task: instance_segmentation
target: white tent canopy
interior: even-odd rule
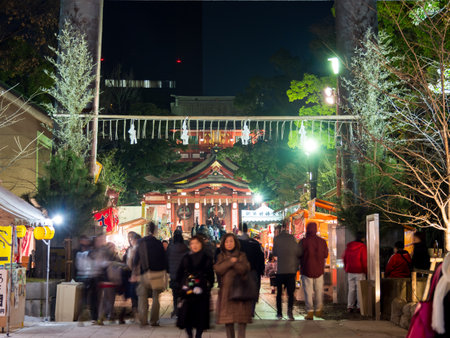
[[[242,222],[250,223],[261,222],[276,222],[282,220],[282,216],[281,212],[277,213],[274,213],[273,209],[269,208],[265,203],[261,207],[255,210],[242,210],[241,213],[242,218]]]
[[[19,219],[35,225],[41,224],[42,225],[51,225],[51,220],[45,217],[42,212],[27,202],[12,193],[4,188],[0,186],[0,209],[2,209]]]

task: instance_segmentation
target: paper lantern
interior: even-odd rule
[[[23,238],[26,234],[27,230],[25,226],[23,225],[19,225],[17,226],[16,227],[16,232],[17,238]]]
[[[45,234],[45,230],[44,227],[42,227],[38,226],[40,227],[35,227],[33,231],[34,236],[36,240],[40,240],[44,239]]]
[[[55,233],[55,229],[53,227],[45,226],[47,227],[43,227],[45,228],[45,232],[44,239],[49,240],[53,238]]]
[[[40,227],[36,227],[33,232],[36,240],[44,240],[42,239],[48,240],[52,239],[54,236],[55,231],[53,227],[46,226],[44,227],[38,226]]]

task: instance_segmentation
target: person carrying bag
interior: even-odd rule
[[[216,320],[217,324],[225,324],[227,337],[230,338],[235,338],[234,323],[238,323],[238,338],[245,338],[246,324],[252,322],[252,312],[253,300],[245,300],[241,299],[243,290],[236,290],[236,284],[238,278],[249,281],[251,278],[247,275],[250,271],[250,265],[244,253],[240,251],[240,244],[236,237],[233,233],[228,233],[222,237],[220,248],[221,252],[218,256],[214,269],[220,278],[218,299],[216,310],[217,308]],[[249,293],[253,292],[248,289],[249,284],[244,289]]]
[[[159,297],[160,293],[166,288],[167,282],[165,250],[161,242],[155,237],[156,231],[156,226],[153,222],[149,222],[148,229],[150,234],[139,241],[137,251],[134,260],[134,265],[140,268],[141,273],[139,284],[137,288],[139,318],[142,326],[148,325],[148,297],[152,297],[152,303],[150,323],[153,326],[159,326],[159,312],[160,308]]]

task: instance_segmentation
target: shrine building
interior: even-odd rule
[[[186,172],[163,182],[155,177],[147,176],[146,180],[165,184],[167,190],[163,193],[157,192],[150,192],[145,194],[143,200],[143,207],[146,211],[146,219],[162,219],[161,223],[170,222],[173,231],[178,225],[182,227],[183,231],[190,231],[195,224],[206,224],[208,220],[220,225],[228,232],[239,225],[241,210],[246,209],[248,205],[253,203],[252,194],[246,182],[242,179],[234,178],[234,172],[239,168],[229,160],[219,160],[215,151],[207,158]]]

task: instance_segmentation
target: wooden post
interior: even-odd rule
[[[411,282],[412,282],[411,288],[412,292],[412,301],[415,302],[419,301],[418,297],[417,296],[417,273],[418,272],[414,271],[412,273],[412,278]]]

